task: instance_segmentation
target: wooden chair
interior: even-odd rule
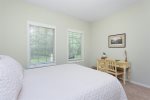
[[[98,59],[97,62],[97,70],[99,70],[105,72],[106,72],[105,59]]]
[[[121,74],[123,77],[123,71],[122,70],[118,70],[117,67],[119,65],[117,65],[115,60],[109,60],[111,59],[107,60],[106,61],[106,67],[107,71],[106,72],[115,76],[116,77],[120,76]]]

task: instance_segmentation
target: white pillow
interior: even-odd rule
[[[23,77],[23,69],[21,65],[15,60],[12,58],[8,56],[0,55],[0,100],[17,100],[17,98],[19,94],[22,87]]]

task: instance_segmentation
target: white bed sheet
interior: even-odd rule
[[[98,71],[75,64],[63,64],[65,65],[60,65],[47,67],[43,68],[31,69],[25,70],[24,75],[24,80],[23,87],[21,93],[19,97],[19,100],[127,100],[127,99],[126,95],[119,81],[114,77],[108,74]]]

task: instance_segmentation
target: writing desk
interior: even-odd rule
[[[118,69],[122,69],[123,71],[123,84],[126,84],[126,78],[128,78],[129,80],[130,76],[129,78],[130,74],[130,66],[129,62],[128,62],[121,60],[115,60],[116,62],[116,66]],[[97,70],[101,70],[102,71],[107,72],[106,60],[104,59],[97,59]],[[109,60],[108,58],[107,60]]]

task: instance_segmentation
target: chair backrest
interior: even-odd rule
[[[109,60],[111,59],[107,60],[106,61],[106,67],[108,72],[116,73],[117,71],[116,65],[116,61],[114,60]]]
[[[102,71],[106,71],[105,60],[106,59],[98,59],[97,62],[97,69]]]

